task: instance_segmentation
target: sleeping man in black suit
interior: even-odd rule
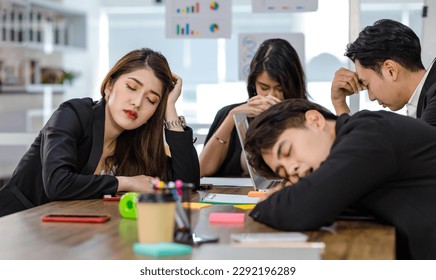
[[[291,182],[289,186],[270,192],[265,199],[257,204],[250,214],[251,218],[281,230],[292,231],[317,230],[322,226],[333,223],[340,213],[348,207],[355,206],[365,210],[382,222],[395,226],[397,234],[397,259],[436,259],[436,144],[436,129],[425,122],[390,112],[383,111],[373,112],[365,110],[352,115],[344,114],[338,117],[319,105],[306,100],[286,100],[268,109],[252,122],[247,132],[247,138],[244,146],[250,161],[254,168],[265,175],[277,175]]]

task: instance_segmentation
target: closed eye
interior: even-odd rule
[[[366,84],[361,80],[359,78],[359,81],[360,85],[367,89],[368,89],[369,85],[369,84],[364,85]]]
[[[152,99],[148,97],[147,96],[147,100],[153,105],[155,105],[158,101]]]
[[[126,82],[126,86],[129,90],[136,91],[136,88],[135,88],[131,86],[127,83]]]
[[[288,158],[291,156],[292,148],[292,144],[289,144],[289,148],[287,149],[285,149],[285,147],[285,145],[289,142],[284,141],[280,143],[278,148],[277,151],[277,159],[279,160],[284,158]],[[279,166],[278,165],[274,171],[276,175],[282,178],[287,179],[288,179],[289,175],[287,172],[287,169],[282,165]],[[286,153],[285,151],[283,150],[286,150]]]
[[[161,96],[156,92],[154,91],[149,92],[146,96],[146,97],[149,103],[153,105],[157,104],[161,100]]]

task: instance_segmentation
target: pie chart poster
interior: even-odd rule
[[[170,1],[166,1],[165,11],[166,21],[166,38],[231,38],[231,9],[232,1],[230,0],[215,1],[205,0],[197,0],[193,1],[187,0]]]

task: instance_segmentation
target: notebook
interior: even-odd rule
[[[257,173],[251,165],[250,165],[244,149],[244,145],[247,131],[249,126],[247,116],[242,113],[234,115],[234,119],[235,125],[238,135],[242,148],[242,152],[247,163],[247,167],[254,187],[256,191],[265,191],[280,184],[283,181],[280,179],[269,179],[262,176]]]

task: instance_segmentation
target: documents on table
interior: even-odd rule
[[[200,196],[200,202],[202,202],[214,204],[230,204],[234,205],[241,204],[255,204],[259,201],[259,197],[249,197],[246,195],[229,194],[211,193],[207,193],[202,191],[198,191],[198,192]]]

